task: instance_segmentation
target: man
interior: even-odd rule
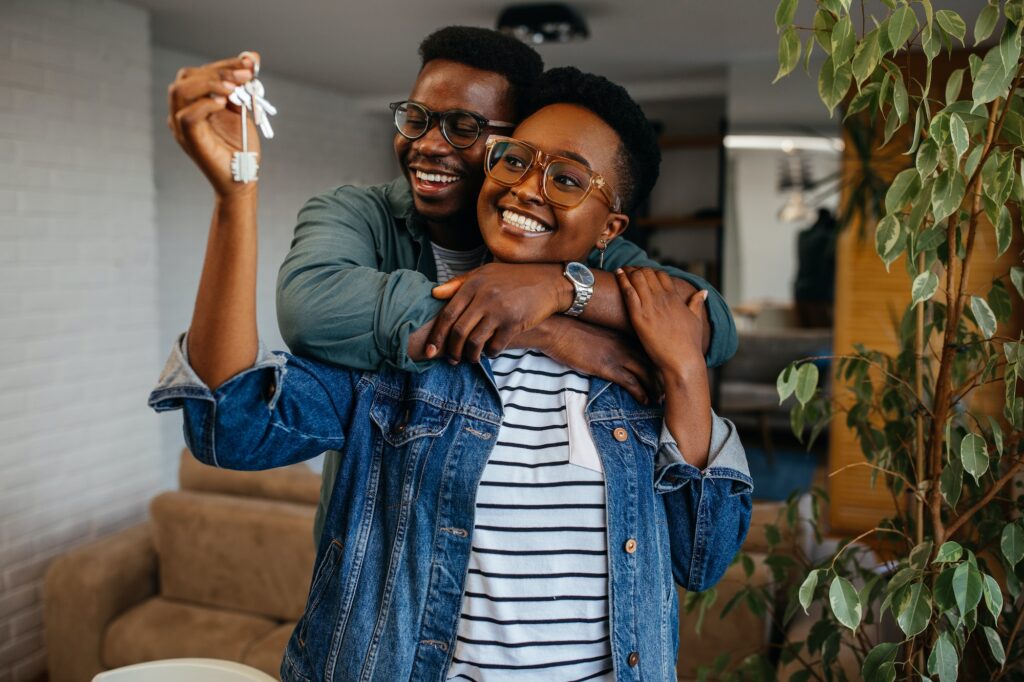
[[[300,211],[292,247],[279,273],[277,304],[281,334],[294,353],[357,369],[375,369],[386,363],[400,368],[421,370],[433,359],[472,360],[510,345],[535,348],[580,371],[618,383],[640,400],[661,394],[645,357],[634,342],[627,314],[612,273],[621,266],[657,266],[637,246],[617,238],[589,257],[591,282],[572,280],[562,264],[483,264],[486,256],[475,215],[487,136],[509,132],[518,118],[519,105],[544,67],[535,50],[506,35],[481,28],[447,27],[428,36],[419,47],[423,65],[407,101],[393,105],[397,131],[394,146],[404,176],[388,184],[362,188],[342,187],[311,199]],[[232,183],[228,167],[241,135],[237,116],[228,113],[224,99],[232,83],[251,79],[252,63],[241,58],[181,71],[170,89],[171,126],[181,144],[209,178],[217,195],[212,231],[223,221],[256,220],[256,186]],[[709,289],[704,343],[709,367],[723,363],[735,352],[736,337],[731,315],[719,294],[700,278],[664,267],[686,299],[697,289]],[[332,487],[324,484],[314,535],[319,538]],[[329,452],[324,464],[324,481],[333,481],[340,454]],[[455,276],[439,288],[433,283]],[[557,314],[569,311],[580,319]]]

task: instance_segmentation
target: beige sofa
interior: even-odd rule
[[[144,661],[176,657],[211,657],[247,663],[276,677],[287,640],[304,606],[314,559],[312,523],[319,492],[319,476],[303,465],[265,472],[232,472],[201,465],[185,450],[181,456],[180,490],[161,494],[152,501],[149,521],[65,554],[52,563],[44,585],[45,621],[51,682],[87,682],[100,671]],[[732,566],[718,586],[718,602],[707,615],[700,637],[694,631],[695,614],[681,616],[679,680],[695,680],[697,666],[710,664],[721,651],[730,650],[736,659],[767,647],[767,624],[744,607],[736,608],[725,621],[717,618],[723,604],[747,583],[741,566]],[[776,522],[778,503],[756,503],[753,524],[746,548],[758,560],[764,547],[763,524]],[[752,581],[765,585],[770,575],[759,559]]]
[[[277,676],[285,644],[304,607],[314,558],[312,524],[319,493],[319,476],[304,465],[260,473],[225,471],[200,464],[184,451],[180,471],[181,490],[163,493],[152,500],[149,521],[65,554],[51,564],[43,588],[50,682],[84,682],[103,670],[149,660],[178,657],[210,657],[242,662]]]

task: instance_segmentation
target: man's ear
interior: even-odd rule
[[[629,224],[629,218],[626,214],[611,212],[608,216],[605,225],[605,227],[600,236],[599,239],[611,242],[625,231]]]

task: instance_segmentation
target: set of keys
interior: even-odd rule
[[[276,114],[277,110],[265,97],[265,88],[258,79],[259,63],[254,60],[253,79],[237,88],[228,96],[228,100],[240,108],[242,137],[242,152],[234,152],[231,164],[233,179],[237,182],[246,183],[257,180],[258,168],[257,153],[248,151],[247,112],[251,110],[254,122],[267,140],[273,138],[274,132],[268,117]],[[250,53],[243,52],[240,56],[245,56]]]

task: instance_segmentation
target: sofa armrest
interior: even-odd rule
[[[151,538],[149,523],[142,523],[68,552],[55,560],[46,572],[43,599],[50,682],[78,682],[89,679],[106,668],[101,658],[102,641],[109,623],[126,610],[157,593],[157,558]]]

